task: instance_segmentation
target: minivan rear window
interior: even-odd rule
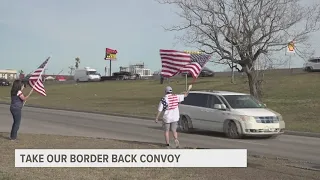
[[[193,106],[204,107],[208,107],[208,100],[209,96],[208,94],[196,93],[190,93],[184,100],[181,104],[189,105]]]

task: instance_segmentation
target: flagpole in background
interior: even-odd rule
[[[44,74],[44,69],[46,68],[47,64],[47,62],[44,67],[43,68],[43,69],[40,74],[36,82],[36,83],[34,83],[34,85],[33,85],[31,90],[30,91],[28,95],[29,97],[31,95],[34,89],[34,87],[37,82],[39,81],[42,76],[43,72]],[[46,59],[48,60],[52,57],[50,56]],[[25,105],[26,101],[24,101],[23,106]],[[29,78],[30,80],[30,77]],[[29,84],[30,86],[30,83]]]

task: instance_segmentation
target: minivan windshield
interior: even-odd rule
[[[249,108],[262,108],[266,107],[252,96],[250,95],[224,95],[223,97],[225,98],[232,108],[236,109]]]

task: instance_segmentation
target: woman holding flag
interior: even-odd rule
[[[46,92],[42,81],[42,75],[45,68],[50,58],[49,56],[31,75],[29,78],[29,84],[32,88],[28,95],[26,96],[23,95],[22,90],[26,87],[26,83],[24,83],[20,80],[15,80],[12,86],[11,93],[11,102],[10,111],[13,117],[13,123],[11,131],[10,138],[11,140],[15,140],[17,137],[17,133],[19,129],[21,121],[21,114],[22,108],[24,105],[26,101],[33,91],[34,90],[43,96],[46,96]]]
[[[16,140],[18,131],[20,126],[21,120],[23,103],[28,99],[29,95],[28,96],[24,96],[22,92],[22,91],[26,86],[27,85],[20,80],[15,80],[12,86],[11,91],[11,100],[10,111],[12,115],[13,119],[13,123],[10,135],[10,140]]]

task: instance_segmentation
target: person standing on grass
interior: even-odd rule
[[[178,95],[172,94],[172,88],[168,85],[165,89],[165,94],[166,94],[161,100],[158,107],[158,111],[155,122],[157,123],[161,112],[164,112],[163,119],[163,125],[165,140],[167,148],[168,148],[170,147],[169,134],[170,129],[172,131],[176,147],[177,148],[179,148],[178,134],[177,133],[178,122],[180,118],[180,114],[178,106],[180,102],[184,101],[184,98],[188,96],[188,92],[181,94]]]
[[[24,101],[26,101],[29,96],[24,96],[22,92],[22,91],[26,86],[27,85],[20,80],[15,80],[12,86],[11,91],[11,100],[10,111],[12,115],[13,119],[13,123],[10,136],[10,140],[16,140],[18,131],[20,126],[21,121],[22,109]]]

